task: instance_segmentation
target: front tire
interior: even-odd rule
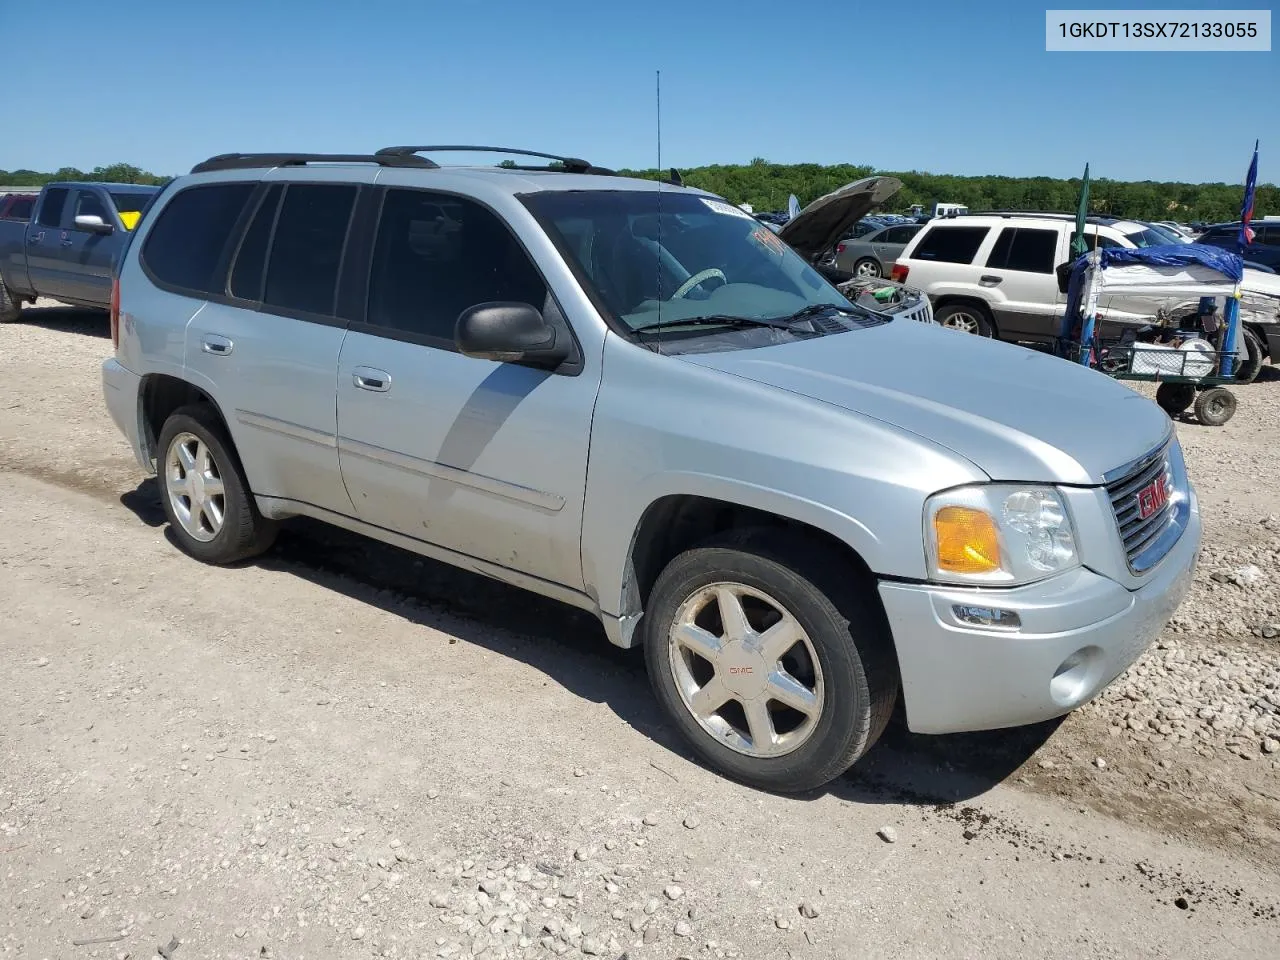
[[[661,573],[649,598],[642,628],[648,672],[658,700],[695,752],[710,766],[736,780],[761,789],[787,793],[819,788],[841,774],[872,747],[886,726],[897,698],[898,673],[887,623],[858,574],[842,557],[807,539],[780,532],[755,530],[719,538],[677,556]]]
[[[1254,382],[1261,371],[1264,352],[1262,342],[1255,332],[1247,328],[1240,329],[1242,335],[1247,356],[1244,360],[1240,361],[1236,371],[1235,382],[1242,384],[1246,384]]]
[[[171,530],[181,549],[196,559],[213,564],[228,564],[257,555],[268,549],[275,540],[277,525],[261,516],[249,490],[232,443],[215,411],[207,403],[181,407],[165,421],[158,440],[159,457],[157,465],[162,492],[162,504]]]

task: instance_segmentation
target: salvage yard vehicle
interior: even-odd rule
[[[46,296],[73,305],[108,309],[112,271],[127,237],[159,188],[154,186],[109,183],[54,182],[42,188],[30,220],[0,221],[0,321],[17,319],[23,302]]]
[[[167,187],[128,245],[113,288],[112,356],[102,366],[106,405],[144,471],[158,473],[165,515],[180,549],[207,563],[232,563],[268,550],[284,518],[310,516],[592,611],[612,644],[642,648],[658,702],[698,756],[719,771],[759,788],[796,792],[827,784],[872,748],[901,697],[910,730],[937,733],[1016,726],[1064,714],[1091,699],[1142,654],[1182,600],[1200,555],[1201,517],[1171,420],[1153,403],[1097,372],[1046,354],[953,333],[852,304],[766,226],[710,192],[618,176],[579,159],[487,148],[552,161],[548,166],[439,166],[450,147],[401,146],[361,155],[219,155]],[[417,244],[422,220],[442,213],[457,227]],[[892,186],[874,177],[845,189],[873,194]]]
[[[938,324],[964,332],[1042,347],[1053,347],[1066,298],[1054,274],[1072,259],[1070,252],[1075,226],[1075,214],[1005,211],[967,215],[930,221],[899,255],[890,276],[928,293]],[[1123,294],[1105,295],[1099,306],[1105,337],[1118,337],[1125,330],[1157,323],[1161,314],[1176,315],[1195,305],[1171,301],[1158,308],[1147,298],[1126,299]],[[1091,215],[1086,222],[1086,244],[1089,249],[1137,249],[1168,244],[1166,234],[1138,221]],[[1242,339],[1249,358],[1237,369],[1237,382],[1251,382],[1258,374],[1265,359],[1280,360],[1280,344],[1272,344],[1265,314],[1248,318]],[[1243,285],[1246,297],[1256,294],[1267,300],[1273,282],[1269,276],[1247,268]]]

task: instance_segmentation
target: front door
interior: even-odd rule
[[[580,538],[591,418],[600,381],[588,373],[554,373],[517,365],[470,358],[456,351],[453,328],[461,311],[479,302],[524,301],[558,317],[558,309],[539,271],[506,225],[493,213],[471,200],[417,190],[392,188],[384,196],[369,277],[366,322],[350,325],[338,365],[338,445],[343,477],[358,517],[371,524],[571,588],[582,589]]]
[[[123,232],[123,227],[108,204],[97,190],[90,188],[77,188],[71,200],[71,212],[67,219],[70,244],[66,248],[66,269],[73,278],[73,289],[67,294],[83,302],[108,304],[110,295],[112,261],[114,253],[122,247],[122,239],[116,236],[91,232],[77,227],[74,219],[79,216],[98,216],[104,224],[112,225],[116,232]]]

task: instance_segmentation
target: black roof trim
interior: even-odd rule
[[[300,166],[312,163],[375,163],[381,166],[429,169],[439,166],[428,159],[411,154],[331,154],[309,153],[228,153],[212,157],[194,166],[191,174],[223,170],[288,166]]]
[[[477,145],[421,145],[417,146],[392,146],[377,150],[376,157],[411,157],[421,153],[458,152],[475,152],[492,153],[542,158],[560,163],[564,172],[603,175],[616,175],[615,171],[606,168],[598,167],[583,159],[514,148]],[[562,168],[517,166],[516,169],[533,170],[553,170]]]

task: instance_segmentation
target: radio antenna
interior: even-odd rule
[[[656,120],[657,172],[657,249],[655,258],[656,283],[655,288],[658,302],[657,315],[658,352],[661,352],[661,341],[662,303],[663,297],[661,264],[662,238],[662,206],[661,202],[662,186],[661,123],[661,69],[655,71]]]

